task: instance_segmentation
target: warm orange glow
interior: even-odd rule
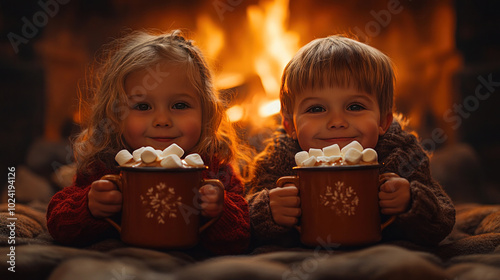
[[[74,112],[72,118],[74,123],[79,124],[83,123],[82,122],[81,114],[78,110]]]
[[[216,80],[215,78],[215,87],[218,89],[229,89],[241,85],[245,82],[245,79],[243,75],[239,73],[225,73],[218,75]]]
[[[241,90],[249,89],[254,97],[250,99],[244,99],[243,103],[232,107],[227,111],[230,121],[235,122],[252,115],[252,122],[259,127],[263,124],[262,119],[280,112],[280,103],[278,98],[282,72],[287,63],[299,48],[299,34],[288,30],[289,12],[289,0],[261,0],[258,4],[248,6],[246,11],[251,40],[246,44],[239,47],[246,48],[246,55],[243,59],[248,63],[242,63],[228,73],[221,73],[217,75],[215,84],[218,89],[228,89],[235,88],[247,82],[249,86]],[[259,85],[252,84],[254,80],[248,79],[250,73],[256,73],[260,79]],[[203,28],[207,30],[213,28],[217,30],[217,26],[207,25]],[[235,74],[238,70],[246,74]]]
[[[279,92],[280,80],[283,69],[293,55],[298,49],[299,35],[294,32],[287,31],[285,27],[287,25],[289,14],[289,0],[277,0],[273,1],[260,1],[259,6],[250,6],[246,9],[252,34],[255,39],[254,43],[259,51],[254,58],[254,66],[256,73],[260,76],[264,88],[268,97],[272,98],[276,98]]]
[[[231,122],[235,122],[239,121],[243,118],[244,114],[244,109],[243,107],[239,105],[235,105],[227,110],[227,114]]]
[[[357,2],[337,1],[296,1],[286,0],[224,1],[180,1],[158,5],[141,5],[139,10],[129,13],[136,8],[134,1],[114,1],[110,8],[115,13],[120,15],[120,20],[110,20],[97,15],[84,20],[84,25],[78,26],[79,32],[75,32],[65,26],[78,9],[70,9],[68,16],[60,16],[49,21],[45,32],[37,39],[36,54],[43,68],[46,94],[44,124],[44,137],[56,141],[62,139],[65,122],[69,119],[78,124],[86,120],[89,112],[83,106],[81,116],[76,112],[77,89],[81,86],[86,94],[86,78],[85,70],[101,57],[94,57],[96,47],[128,31],[150,29],[154,31],[180,29],[200,48],[213,73],[216,88],[221,90],[221,98],[230,106],[239,105],[229,110],[232,121],[238,121],[258,131],[278,118],[268,118],[279,111],[279,104],[269,102],[278,98],[281,77],[284,67],[300,47],[314,39],[339,33],[356,35],[363,41],[387,54],[394,63],[397,76],[394,101],[396,110],[411,120],[410,127],[421,134],[422,138],[432,137],[433,128],[443,128],[448,139],[446,145],[460,140],[459,126],[464,116],[452,111],[465,95],[466,87],[457,88],[456,74],[462,74],[467,53],[456,47],[458,32],[474,32],[479,30],[459,28],[456,8],[452,1],[435,1],[424,7],[417,7],[404,1],[366,1],[366,5],[361,5]],[[107,27],[101,30],[92,30],[104,22]],[[94,88],[88,88],[90,94]]]
[[[259,107],[259,115],[264,118],[267,117],[271,116],[280,112],[280,100],[278,99],[270,101],[264,103],[264,104]]]
[[[225,35],[224,31],[215,24],[209,16],[205,15],[200,15],[197,20],[197,34],[198,38],[197,43],[202,42],[208,45],[203,45],[205,54],[208,58],[212,58],[217,56],[222,49],[225,43]]]

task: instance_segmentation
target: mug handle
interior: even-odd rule
[[[276,185],[281,188],[287,183],[292,183],[296,186],[298,186],[299,180],[300,179],[296,176],[285,176],[281,177],[277,180]]]
[[[121,193],[122,191],[122,185],[121,176],[119,175],[113,174],[109,174],[101,177],[101,180],[108,180],[115,184],[118,188]],[[121,233],[121,226],[119,225],[114,221],[109,218],[104,218],[107,222],[111,224],[117,231]]]
[[[206,184],[211,184],[219,188],[219,191],[221,191],[224,198],[224,191],[225,193],[224,185],[217,179],[202,179],[202,186]],[[214,223],[219,219],[222,214],[222,211],[218,216],[213,218],[207,222],[202,226],[199,229],[199,233],[203,232],[203,231]]]
[[[287,183],[291,183],[295,185],[298,189],[299,182],[299,178],[296,176],[285,176],[281,177],[277,180],[276,185],[281,188]],[[301,233],[301,227],[298,224],[293,226],[299,233]]]
[[[391,178],[396,178],[400,177],[400,176],[394,173],[384,173],[379,175],[379,186],[381,185]],[[383,230],[384,229],[395,221],[396,217],[395,215],[392,215],[387,221],[382,224],[381,225],[381,230]]]

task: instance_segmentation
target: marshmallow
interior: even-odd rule
[[[344,159],[347,163],[352,164],[356,164],[360,162],[362,155],[362,153],[358,150],[355,148],[350,147],[344,154]]]
[[[316,162],[316,157],[314,156],[309,157],[307,160],[306,159],[303,163],[302,161],[302,166],[314,166]]]
[[[141,159],[141,155],[143,151],[145,148],[146,147],[141,147],[141,148],[134,150],[132,154],[133,156],[134,161],[140,161]]]
[[[316,157],[316,158],[320,156],[324,156],[323,151],[320,149],[310,148],[309,151],[309,157],[313,157],[312,156]]]
[[[309,153],[306,151],[301,151],[297,153],[296,152],[295,159],[296,165],[298,166],[302,165],[303,162],[309,158]]]
[[[328,158],[328,162],[333,163],[338,161],[342,159],[342,156],[340,155],[332,155],[334,156],[329,156]]]
[[[117,163],[121,166],[122,166],[128,162],[133,159],[133,157],[128,150],[124,149],[123,149],[116,154],[115,159]]]
[[[328,163],[330,158],[326,156],[318,156],[316,159],[318,163]]]
[[[162,154],[160,155],[163,157],[165,157],[169,155],[174,154],[178,156],[179,158],[183,156],[184,152],[184,150],[176,144],[174,143],[170,145],[170,146],[163,150]]]
[[[348,150],[352,148],[354,148],[360,152],[360,154],[363,150],[363,149],[362,145],[357,141],[355,140],[345,146],[341,149],[341,153],[345,155]]]
[[[339,156],[341,153],[340,149],[338,144],[333,144],[333,145],[323,148],[323,152],[325,156]]]
[[[376,162],[378,158],[377,153],[374,149],[370,148],[367,148],[363,150],[362,155],[362,160],[365,162]]]
[[[377,153],[374,149],[370,148],[364,149],[360,143],[356,141],[352,141],[351,143],[347,144],[344,148],[340,149],[338,144],[334,144],[326,147],[321,150],[312,148],[308,152],[304,151],[301,151],[295,154],[295,161],[298,166],[306,167],[317,166],[353,165],[369,163],[377,163],[378,158]]]
[[[169,154],[161,160],[161,166],[167,168],[178,168],[183,167],[182,161],[181,161],[180,157],[175,154]]]
[[[156,149],[155,151],[158,157],[158,159],[161,159],[162,157],[162,152],[164,151]]]
[[[196,153],[192,153],[194,154],[189,154],[189,155],[185,157],[184,161],[185,161],[187,165],[195,167],[203,167],[204,165],[204,163],[200,155]]]
[[[155,149],[151,147],[145,147],[142,152],[140,156],[142,161],[145,163],[150,163],[155,162],[158,156]]]

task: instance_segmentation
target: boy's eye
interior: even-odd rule
[[[365,107],[359,104],[351,104],[353,105],[349,105],[347,109],[351,111],[360,111],[364,109],[365,109]]]
[[[151,109],[151,107],[147,104],[143,103],[139,103],[135,105],[134,104],[133,109],[141,111],[145,111]]]
[[[177,102],[179,103],[175,103],[172,107],[174,109],[176,109],[180,110],[189,108],[189,104],[188,104],[184,102]]]
[[[308,108],[306,112],[313,113],[318,113],[326,111],[322,106],[320,106],[314,105],[316,106],[312,106]]]

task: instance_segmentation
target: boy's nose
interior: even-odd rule
[[[334,128],[345,128],[349,125],[348,124],[346,120],[342,114],[338,113],[333,113],[329,115],[329,120],[327,124],[327,125],[329,129]]]

